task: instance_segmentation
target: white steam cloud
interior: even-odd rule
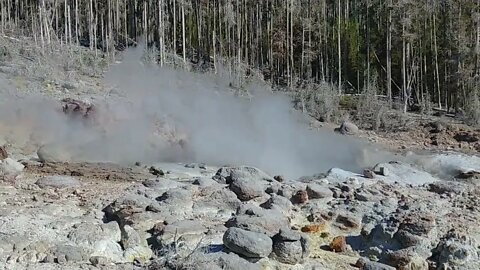
[[[214,165],[249,165],[258,167],[272,174],[282,174],[288,177],[296,177],[322,172],[334,167],[358,171],[362,167],[385,159],[387,154],[373,151],[373,147],[354,139],[323,130],[318,131],[310,130],[298,112],[294,112],[288,97],[268,91],[267,87],[252,84],[248,90],[254,95],[251,99],[235,97],[228,88],[228,81],[214,74],[196,74],[174,69],[144,66],[140,61],[141,50],[137,49],[127,53],[122,63],[112,67],[105,77],[106,84],[114,87],[113,93],[105,98],[98,96],[95,100],[97,125],[91,125],[82,119],[73,119],[65,116],[61,111],[58,104],[39,97],[4,104],[0,108],[0,133],[2,125],[10,127],[9,134],[22,134],[32,141],[59,145],[72,161],[106,161],[123,163],[144,162],[198,162]]]

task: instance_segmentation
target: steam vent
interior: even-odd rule
[[[122,0],[54,1],[0,0],[0,270],[320,270],[479,270],[480,262],[480,1],[418,1],[338,0],[334,1],[226,0]]]

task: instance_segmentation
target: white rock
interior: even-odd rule
[[[0,161],[0,173],[5,174],[14,174],[22,172],[24,168],[24,165],[10,158],[3,159],[5,160]]]
[[[97,241],[93,248],[94,251],[92,252],[91,256],[101,256],[106,258],[113,262],[123,262],[124,260],[122,247],[116,242],[110,239],[106,240]]]

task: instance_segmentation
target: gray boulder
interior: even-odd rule
[[[335,129],[339,132],[344,135],[353,135],[357,134],[359,130],[357,126],[353,123],[348,121],[344,121],[338,129]]]
[[[225,252],[206,253],[200,252],[196,252],[190,256],[190,260],[182,265],[185,269],[200,270],[221,270],[225,269],[234,270],[260,270],[262,269],[261,265],[249,261],[243,258],[232,252],[229,253]]]
[[[240,255],[251,258],[260,258],[267,257],[272,251],[272,239],[265,234],[247,231],[239,228],[229,228],[225,233],[223,237],[223,242],[226,247],[230,250]]]
[[[301,262],[307,250],[303,243],[301,235],[297,232],[290,230],[281,230],[278,234],[273,237],[273,250],[272,257],[278,261],[284,263],[293,265]]]
[[[17,174],[22,172],[24,168],[24,165],[18,162],[17,161],[7,157],[6,159],[0,160],[0,175],[8,175]]]
[[[130,226],[126,225],[122,228],[121,233],[121,243],[124,249],[133,248],[137,246],[142,246],[146,247],[147,243],[146,238],[140,236],[140,234]]]
[[[282,196],[274,194],[271,194],[271,196],[265,203],[261,204],[261,207],[268,209],[276,209],[281,211],[285,214],[289,213],[293,207],[293,205],[290,200]]]
[[[55,247],[55,249],[53,253],[55,258],[57,258],[58,263],[75,262],[83,262],[89,260],[88,251],[83,248],[75,246],[69,245],[60,245]]]
[[[248,206],[242,209],[239,209],[236,216],[227,221],[226,226],[229,227],[235,227],[244,229],[249,231],[258,232],[266,234],[271,237],[272,237],[278,233],[280,229],[285,229],[289,228],[289,220],[284,216],[282,212],[274,209],[263,209],[259,207],[252,206]]]
[[[40,147],[37,152],[38,157],[40,161],[45,162],[66,162],[71,161],[71,157],[63,146],[54,144],[47,144]]]
[[[308,194],[309,199],[313,199],[332,198],[333,196],[333,192],[327,187],[322,186],[315,184],[308,184],[306,189]]]
[[[48,176],[41,178],[36,181],[36,185],[37,185],[41,188],[73,188],[81,186],[81,183],[77,178],[70,176],[52,175],[54,176]]]
[[[370,261],[369,259],[365,258],[359,258],[355,266],[359,268],[361,270],[395,270],[395,268],[391,266],[376,262]]]
[[[438,269],[480,269],[480,252],[478,248],[478,243],[474,239],[464,235],[459,234],[452,230],[442,237],[440,241],[434,250],[432,258],[437,262]]]
[[[273,178],[261,170],[254,167],[244,166],[238,167],[224,167],[220,168],[217,172],[217,176],[223,177],[226,179],[227,183],[231,183],[232,181],[241,179],[246,180],[256,181],[263,182],[261,181],[273,182],[274,180]]]
[[[249,180],[243,179],[239,178],[241,179],[234,179],[230,184],[230,190],[232,190],[237,196],[239,200],[243,201],[247,201],[263,195],[264,193],[264,188],[261,182],[253,181],[255,180]]]

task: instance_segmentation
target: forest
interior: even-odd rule
[[[48,49],[50,44],[69,44],[87,47],[98,52],[99,57],[114,58],[116,52],[141,42],[154,51],[156,63],[163,65],[178,63],[216,71],[219,65],[227,66],[232,73],[241,72],[245,75],[257,73],[274,85],[294,90],[320,84],[329,84],[336,94],[353,94],[372,93],[383,98],[391,105],[397,101],[403,111],[422,109],[431,106],[451,112],[480,108],[479,96],[480,84],[480,0],[240,0],[11,0],[0,0],[0,31],[5,35],[15,34],[32,37],[40,48]]]

